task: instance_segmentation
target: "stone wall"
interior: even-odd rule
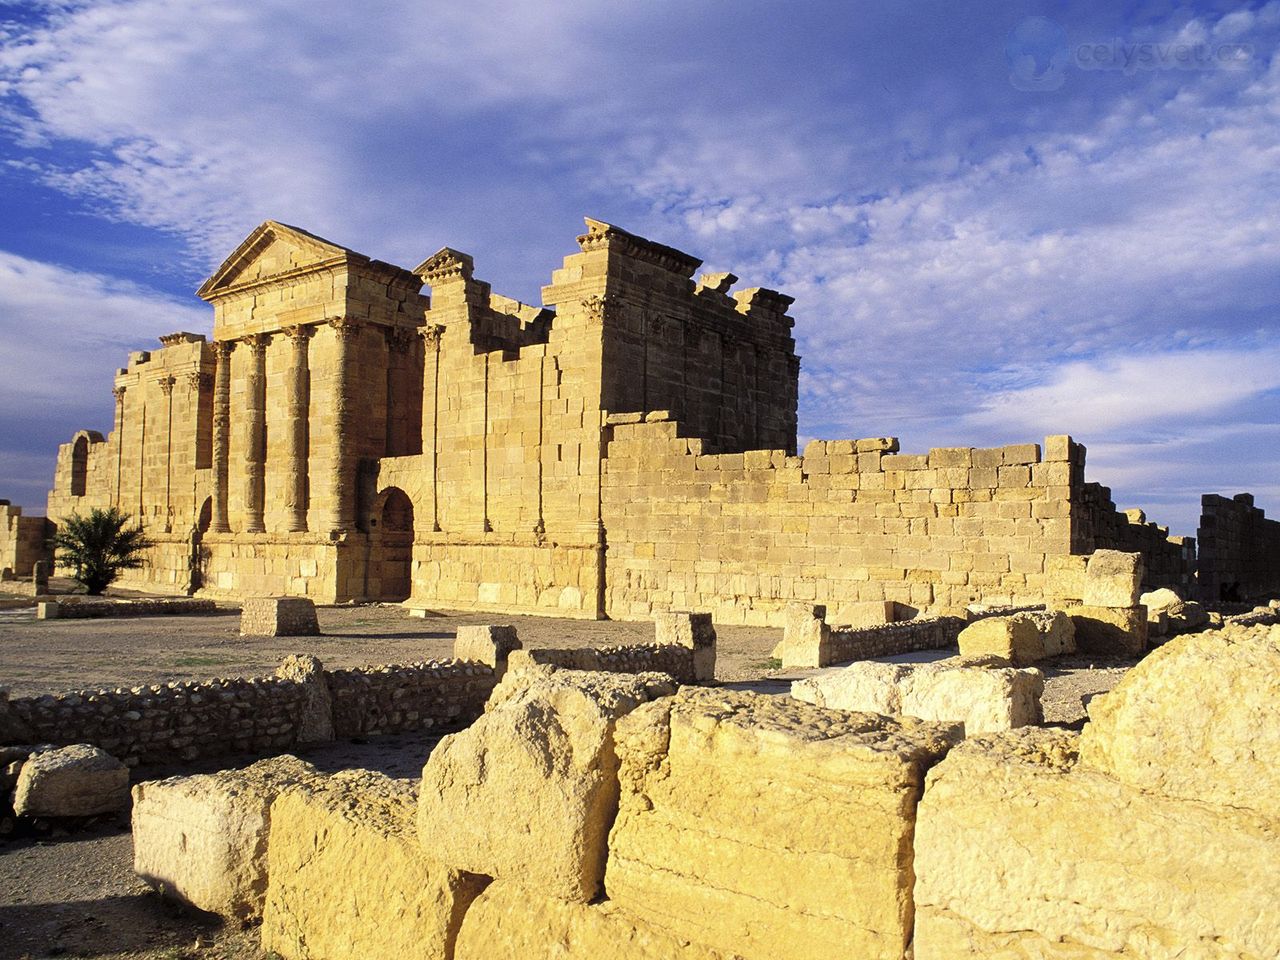
[[[1266,518],[1263,510],[1255,506],[1252,494],[1242,493],[1230,499],[1214,494],[1206,494],[1202,499],[1202,514],[1198,531],[1200,546],[1198,581],[1198,597],[1205,602],[1238,601],[1280,596],[1280,522]]]
[[[45,517],[23,515],[22,508],[0,499],[0,570],[9,570],[14,578],[28,578],[32,576],[35,562],[48,558],[47,540],[50,534]]]
[[[1047,438],[1043,457],[1039,443],[990,449],[944,448],[921,455],[900,455],[895,438],[814,442],[797,458],[779,450],[707,456],[700,440],[681,436],[681,424],[662,422],[612,425],[602,495],[604,518],[609,539],[606,570],[608,615],[633,620],[667,607],[710,610],[718,622],[782,625],[785,606],[794,600],[827,605],[832,621],[856,622],[845,610],[861,603],[891,600],[915,610],[958,611],[971,602],[1038,603],[1043,586],[1045,557],[1069,552],[1074,444],[1066,437]]]
[[[451,660],[440,660],[408,665],[328,671],[326,677],[333,699],[334,735],[338,738],[419,730],[438,730],[443,732],[465,726],[483,711],[484,704],[497,680],[494,669],[484,664]]]
[[[235,753],[280,753],[298,744],[311,700],[307,683],[275,676],[174,682],[129,688],[82,690],[53,695],[10,699],[0,694],[0,743],[91,743],[132,764],[164,765]],[[446,731],[464,726],[479,715],[496,680],[492,669],[482,664],[446,660],[407,665],[384,666],[324,672],[332,699],[332,731],[337,738],[418,730]]]

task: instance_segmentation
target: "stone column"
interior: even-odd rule
[[[428,325],[417,330],[424,341],[422,424],[422,453],[429,458],[431,502],[431,530],[440,532],[439,515],[437,504],[437,466],[438,444],[437,424],[439,399],[439,372],[441,339],[445,327],[438,325]]]
[[[159,379],[160,388],[165,397],[166,413],[165,480],[165,512],[162,527],[162,532],[171,532],[173,511],[172,504],[172,467],[173,445],[173,391],[176,381],[173,376],[165,376]]]
[[[313,328],[306,326],[291,326],[283,329],[292,344],[287,390],[284,473],[285,477],[284,501],[286,508],[286,529],[290,532],[307,531],[307,431],[308,427],[309,373],[308,343]]]
[[[246,378],[246,390],[247,408],[244,413],[243,430],[245,458],[245,477],[244,500],[246,518],[245,531],[251,533],[264,532],[266,436],[265,403],[266,372],[265,367],[266,351],[270,338],[267,334],[252,334],[243,338],[250,351],[250,363]]]
[[[361,326],[359,321],[345,317],[332,319],[329,324],[335,335],[335,349],[333,380],[334,425],[329,479],[331,519],[329,525],[331,534],[346,532],[355,529],[356,459],[351,448],[353,443],[352,418],[352,346],[357,340]]]
[[[228,485],[230,434],[230,401],[231,387],[230,364],[233,341],[217,341],[214,345],[216,365],[215,370],[212,456],[212,511],[210,533],[230,533],[228,510]]]
[[[116,417],[115,438],[117,449],[117,456],[114,505],[119,508],[121,504],[122,471],[124,422],[124,410],[126,387],[118,386],[112,390],[116,403]]]

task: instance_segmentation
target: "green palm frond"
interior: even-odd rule
[[[131,517],[112,506],[104,510],[95,508],[86,517],[75,514],[64,519],[53,539],[58,563],[73,570],[75,579],[83,584],[91,595],[98,595],[117,578],[122,570],[139,568],[145,562],[141,553],[153,545],[140,526],[128,527]]]

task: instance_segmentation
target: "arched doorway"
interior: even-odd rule
[[[371,520],[370,593],[377,599],[388,602],[399,602],[409,598],[411,591],[411,573],[414,517],[413,504],[403,491],[395,487],[387,489],[381,497],[381,508]]]

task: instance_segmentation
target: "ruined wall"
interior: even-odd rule
[[[1203,495],[1199,531],[1198,589],[1200,599],[1210,602],[1225,600],[1249,600],[1280,595],[1280,522],[1266,518],[1263,510],[1255,506],[1252,494],[1242,493],[1230,499],[1214,494]]]
[[[0,500],[0,570],[8,569],[15,578],[30,577],[33,573],[34,563],[48,557],[47,539],[49,534],[46,518],[38,516],[23,516],[21,507],[15,506],[4,500]]]
[[[308,712],[308,684],[274,675],[270,677],[216,679],[203,682],[181,681],[129,688],[94,689],[10,700],[0,690],[0,743],[94,744],[130,764],[168,764],[236,753],[283,752],[296,744]],[[324,672],[332,699],[332,723],[335,737],[429,729],[445,731],[463,726],[480,714],[496,679],[491,668],[482,664],[450,660]]]
[[[1185,597],[1194,589],[1196,565],[1196,538],[1169,535],[1168,528],[1146,520],[1145,512],[1136,508],[1120,512],[1112,500],[1110,488],[1096,483],[1085,483],[1083,478],[1084,446],[1078,445],[1081,451],[1079,469],[1073,481],[1077,488],[1073,494],[1072,553],[1084,555],[1102,549],[1143,553],[1145,561],[1142,589],[1150,591],[1163,587],[1175,588]]]
[[[790,333],[794,321],[785,314],[793,299],[764,288],[751,288],[729,294],[738,277],[727,273],[702,275],[696,284],[691,278],[701,261],[673,249],[635,236],[609,224],[588,220],[588,234],[579,240],[586,251],[607,251],[607,289],[601,309],[605,335],[603,365],[603,407],[612,413],[667,411],[707,444],[708,452],[736,452],[777,447],[795,453],[799,362]]]
[[[922,455],[898,455],[896,439],[811,442],[803,457],[790,457],[782,450],[706,456],[698,439],[685,439],[675,422],[612,425],[602,499],[607,534],[607,611],[612,618],[640,619],[661,608],[710,610],[718,622],[783,625],[785,605],[794,600],[826,604],[834,622],[858,620],[854,604],[890,600],[918,610],[954,611],[976,600],[1013,604],[1039,601],[1046,557],[1070,551],[1071,441],[1065,437],[1048,438],[1043,458],[1038,443],[990,449],[945,448]]]

